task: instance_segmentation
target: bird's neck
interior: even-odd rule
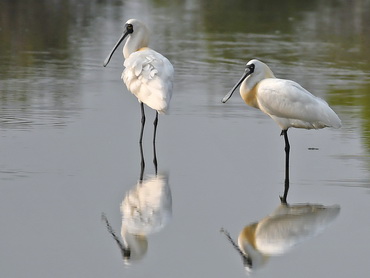
[[[258,223],[255,223],[251,225],[244,228],[240,234],[238,240],[238,244],[243,253],[245,254],[251,259],[252,263],[252,269],[257,269],[266,263],[269,257],[268,255],[261,252],[256,245],[256,230]]]
[[[246,242],[247,243],[252,246],[253,246],[254,249],[256,249],[255,234],[258,223],[254,223],[254,224],[244,227],[242,231],[239,236],[238,240],[238,244],[242,250],[244,250],[244,246]]]
[[[242,84],[240,90],[240,95],[247,105],[257,108],[259,108],[257,97],[258,87],[261,81],[265,79],[272,78],[276,78],[271,70],[267,67],[265,71],[255,75],[254,74],[248,77],[247,78]]]
[[[123,49],[123,55],[126,60],[132,53],[137,51],[148,46],[148,40],[147,36],[143,36],[143,35],[138,34],[135,36],[130,36],[127,40]]]
[[[251,89],[248,85],[249,84],[243,84],[240,90],[240,94],[245,103],[250,106],[255,108],[259,108],[258,102],[257,100],[257,96],[258,84],[253,86]]]

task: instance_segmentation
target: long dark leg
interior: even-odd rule
[[[156,147],[156,143],[154,141],[153,143],[153,162],[155,169],[155,175],[157,175],[158,164],[157,161]]]
[[[281,135],[283,135],[284,136],[285,144],[286,162],[285,160],[285,185],[284,196],[282,197],[280,197],[282,203],[287,204],[287,198],[289,187],[289,162],[290,146],[287,133],[287,130],[282,130]]]
[[[145,163],[142,144],[141,142],[139,143],[140,147],[141,161],[140,181],[140,183],[143,179],[144,171],[145,167]]]
[[[141,145],[142,141],[144,128],[146,117],[145,119],[144,105],[141,101],[141,115],[142,113],[141,124],[142,124],[141,129],[139,142]]]
[[[153,142],[154,145],[156,140],[156,136],[158,121],[158,113],[156,110],[156,115],[155,119],[153,123],[154,127]]]
[[[287,204],[287,199],[289,188],[289,179],[288,181],[286,180],[285,179],[285,184],[284,195],[282,196],[280,196],[281,203],[287,205],[288,203]]]
[[[156,136],[158,121],[158,113],[156,110],[156,115],[155,119],[153,123],[154,127],[153,142],[153,162],[155,169],[155,173],[157,176],[157,167],[158,167],[156,151]]]

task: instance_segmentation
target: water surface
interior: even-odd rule
[[[343,128],[313,131],[291,129],[291,186],[287,202],[292,205],[304,203],[340,206],[340,214],[322,232],[281,255],[271,257],[263,267],[251,275],[258,277],[281,277],[366,276],[370,271],[367,261],[370,255],[368,248],[369,221],[370,77],[370,2],[286,1],[188,1],[5,1],[0,4],[0,126],[1,130],[0,161],[0,272],[3,277],[145,277],[245,277],[241,258],[220,231],[223,226],[235,240],[242,228],[271,214],[280,203],[279,197],[284,191],[284,162],[283,139],[276,124],[259,111],[246,106],[237,94],[224,105],[220,100],[243,73],[245,63],[252,58],[259,58],[270,65],[276,76],[294,80],[329,103],[342,120]],[[167,176],[172,199],[172,216],[161,229],[147,235],[147,250],[140,260],[125,265],[119,248],[101,219],[104,212],[119,237],[123,218],[120,213],[121,203],[140,178],[140,150],[138,142],[140,127],[140,111],[138,102],[126,89],[120,80],[123,58],[118,51],[107,68],[102,68],[102,63],[121,33],[124,21],[135,17],[146,21],[152,32],[151,46],[167,56],[176,68],[175,87],[169,115],[160,117],[157,141],[158,172]],[[155,174],[151,141],[153,112],[147,109],[147,126],[144,136],[145,178]]]

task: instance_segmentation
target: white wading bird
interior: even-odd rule
[[[330,206],[325,206],[318,204],[296,204],[290,205],[282,203],[272,214],[257,222],[244,227],[239,235],[237,245],[233,240],[230,235],[225,229],[220,229],[226,236],[241,256],[245,268],[247,272],[261,268],[268,260],[270,256],[282,255],[295,247],[295,246],[308,240],[323,232],[336,218],[340,212],[340,208],[338,205]]]
[[[159,232],[168,224],[172,217],[172,196],[168,179],[168,175],[164,174],[160,175],[157,174],[157,166],[155,163],[155,176],[144,178],[144,170],[145,166],[143,150],[140,143],[141,160],[141,165],[140,178],[137,184],[130,190],[126,193],[120,207],[122,216],[121,235],[123,242],[119,238],[111,226],[105,214],[102,215],[102,219],[106,224],[108,231],[112,236],[119,247],[124,260],[125,264],[130,264],[131,262],[140,261],[146,255],[148,248],[148,236],[153,233]],[[155,158],[152,162],[156,163],[156,153],[154,153]]]
[[[127,192],[121,204],[122,221],[121,232],[122,242],[116,234],[110,224],[104,213],[102,218],[106,225],[109,232],[113,237],[119,247],[125,263],[128,264],[131,262],[139,261],[146,255],[148,248],[148,235],[158,232],[164,228],[168,223],[172,216],[172,198],[167,175],[157,175],[147,179],[140,180],[134,188]]]
[[[288,140],[287,131],[290,127],[310,129],[320,129],[326,127],[341,128],[341,120],[325,101],[313,95],[294,81],[281,79],[276,78],[270,68],[265,64],[259,60],[253,59],[247,63],[244,75],[222,100],[223,104],[230,98],[237,87],[241,84],[240,90],[240,94],[242,98],[248,105],[259,109],[268,115],[279,125],[282,130],[281,135],[284,135],[285,143],[286,160],[285,171],[285,185],[289,188],[289,159],[290,145]]]
[[[137,97],[141,105],[141,109],[142,117],[141,122],[142,124],[139,143],[142,142],[143,133],[145,122],[144,104],[157,111],[154,123],[154,127],[153,142],[155,142],[158,119],[158,113],[164,114],[167,111],[172,94],[173,86],[173,78],[174,70],[172,65],[168,59],[159,53],[149,48],[148,49],[149,36],[149,32],[147,28],[143,23],[136,19],[129,19],[124,26],[124,32],[104,62],[104,67],[108,64],[114,52],[125,38],[128,37],[123,49],[123,55],[125,59],[124,64],[125,69],[122,74],[122,78],[128,89],[132,93]]]

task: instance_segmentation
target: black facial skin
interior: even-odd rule
[[[131,24],[126,24],[126,32],[130,34],[134,32],[133,25]]]
[[[125,30],[126,30],[122,35],[116,44],[113,48],[108,56],[105,60],[103,64],[104,67],[106,67],[110,60],[113,54],[122,41],[130,34],[132,34],[134,32],[133,25],[131,24],[125,24]]]
[[[233,93],[236,89],[249,75],[253,73],[255,69],[255,65],[253,64],[249,64],[251,65],[246,65],[246,68],[244,74],[240,80],[238,82],[229,92],[222,100],[222,103],[224,103],[231,97]]]
[[[254,72],[255,66],[254,64],[250,64],[250,65],[245,66],[248,68],[249,68],[250,72],[250,74]]]

